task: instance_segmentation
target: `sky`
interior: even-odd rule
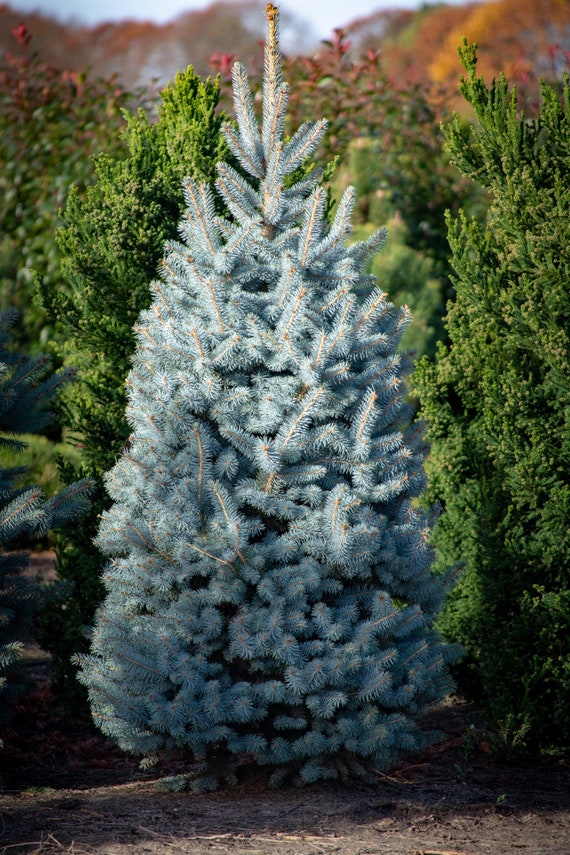
[[[209,0],[7,0],[12,9],[22,12],[37,11],[57,17],[63,21],[71,20],[90,25],[106,21],[115,21],[127,18],[165,23],[186,11],[206,8],[210,4]],[[397,8],[415,9],[427,4],[420,0],[347,0],[285,0],[275,3],[284,11],[290,11],[298,20],[309,24],[318,38],[325,38],[330,36],[334,27],[343,25],[354,19],[367,15],[380,9]],[[464,0],[446,0],[457,5]]]

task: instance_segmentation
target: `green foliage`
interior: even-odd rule
[[[527,749],[569,748],[570,744],[570,433],[568,429],[570,382],[570,190],[567,179],[570,153],[570,89],[566,78],[561,99],[555,87],[543,85],[541,110],[531,121],[520,113],[516,93],[502,76],[488,88],[476,72],[476,50],[464,44],[460,54],[468,75],[461,80],[461,91],[475,111],[476,123],[469,128],[456,120],[445,128],[453,163],[490,192],[492,201],[485,227],[464,216],[448,222],[457,297],[447,316],[450,347],[440,346],[435,363],[424,360],[415,371],[415,384],[429,428],[432,456],[429,466],[431,500],[439,499],[446,510],[434,536],[441,564],[463,562],[464,570],[449,602],[442,624],[447,635],[465,644],[468,653],[460,675],[465,689],[479,691],[495,728],[515,736],[519,748],[524,736]]]
[[[389,299],[398,307],[407,306],[411,312],[411,320],[401,340],[399,348],[401,352],[410,352],[415,359],[425,354],[433,355],[436,341],[442,336],[442,317],[444,313],[441,294],[442,283],[435,273],[435,262],[426,255],[413,249],[407,242],[407,231],[402,222],[395,218],[387,223],[388,237],[385,247],[370,263],[369,272],[378,280],[379,286],[386,290]],[[373,226],[369,224],[353,228],[355,239],[364,239],[371,233]]]
[[[5,452],[11,452],[12,460],[0,467],[0,685],[1,691],[0,717],[6,718],[10,700],[21,687],[14,665],[22,653],[22,639],[29,632],[36,614],[52,592],[41,588],[37,579],[24,572],[29,569],[29,554],[16,550],[23,540],[44,535],[49,529],[81,516],[87,508],[88,483],[84,481],[71,485],[56,496],[46,500],[39,486],[21,486],[22,466],[15,466],[14,455],[20,456],[24,444],[16,435],[39,430],[54,419],[46,408],[69,377],[69,370],[50,375],[50,360],[42,355],[32,358],[10,350],[10,329],[16,321],[16,311],[0,314],[0,444]]]
[[[21,25],[13,32],[20,45],[20,54],[7,54],[0,70],[0,310],[16,307],[22,320],[16,333],[18,343],[28,352],[35,353],[44,348],[54,332],[38,301],[34,300],[34,271],[41,271],[45,286],[54,292],[63,285],[55,238],[59,220],[58,213],[72,182],[82,191],[93,175],[92,155],[105,148],[119,149],[118,129],[122,123],[121,109],[131,98],[112,81],[90,80],[87,75],[46,65],[37,54],[29,51],[30,33]]]
[[[89,625],[104,592],[99,578],[103,559],[93,544],[100,512],[109,504],[102,483],[102,474],[111,467],[130,434],[125,417],[125,383],[135,345],[133,324],[150,301],[148,284],[156,273],[165,240],[176,237],[183,204],[182,182],[186,175],[212,182],[216,163],[226,152],[219,132],[222,116],[217,115],[218,83],[200,80],[189,67],[162,91],[157,121],[150,122],[143,111],[126,116],[125,140],[129,152],[126,159],[104,154],[95,159],[96,182],[83,194],[73,187],[63,213],[64,226],[58,234],[62,270],[67,282],[66,289],[54,289],[50,280],[42,281],[42,298],[50,316],[55,319],[59,340],[58,355],[78,370],[78,382],[64,394],[60,407],[62,423],[79,446],[81,463],[67,462],[60,470],[65,484],[85,475],[94,480],[93,512],[72,530],[64,532],[56,543],[59,578],[74,582],[72,597],[50,607],[43,623],[42,644],[53,653],[55,681],[69,699],[79,690],[69,656],[88,647],[83,628]]]

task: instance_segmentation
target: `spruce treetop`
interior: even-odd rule
[[[382,229],[361,243],[347,244],[354,191],[346,191],[329,225],[320,174],[304,166],[327,129],[325,120],[304,123],[290,139],[283,138],[289,88],[281,79],[277,9],[268,4],[261,126],[243,66],[235,64],[233,80],[237,124],[224,127],[226,139],[244,174],[226,163],[218,164],[217,190],[231,215],[219,215],[212,190],[189,179],[185,183],[187,209],[180,226],[180,240],[168,243],[160,279],[151,284],[153,301],[136,326],[137,348],[128,382],[130,442],[106,480],[113,505],[103,516],[97,544],[111,559],[105,571],[107,594],[94,630],[91,656],[81,658],[82,679],[89,691],[95,720],[125,748],[150,760],[170,751],[186,750],[205,767],[195,786],[206,790],[234,772],[236,757],[246,754],[276,769],[273,782],[292,772],[305,782],[362,770],[362,764],[384,765],[423,742],[415,719],[449,688],[446,665],[450,653],[433,631],[433,617],[441,601],[441,587],[431,573],[430,520],[411,503],[424,487],[422,432],[410,428],[405,395],[405,361],[395,351],[410,314],[392,307],[363,266],[386,238]]]

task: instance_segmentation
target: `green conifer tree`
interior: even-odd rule
[[[137,347],[128,383],[130,442],[106,480],[114,504],[103,516],[97,543],[110,558],[103,575],[107,593],[94,627],[91,656],[80,657],[81,679],[88,688],[95,722],[124,748],[149,761],[180,750],[204,765],[193,787],[207,790],[234,776],[236,759],[245,755],[273,769],[273,784],[290,774],[305,783],[386,764],[425,741],[417,719],[450,689],[446,662],[452,655],[432,628],[443,591],[431,568],[428,519],[412,502],[424,486],[422,432],[410,427],[405,395],[406,362],[395,350],[409,319],[407,310],[396,310],[362,269],[385,239],[381,229],[364,242],[347,245],[354,194],[348,189],[329,227],[325,216],[326,194],[316,173],[291,183],[291,177],[314,151],[326,129],[325,121],[306,123],[287,141],[282,138],[289,89],[281,80],[276,8],[269,3],[261,129],[243,66],[234,65],[236,126],[225,125],[227,143],[247,174],[247,180],[228,164],[219,164],[217,188],[231,216],[218,216],[212,190],[191,180],[185,181],[186,212],[180,226],[181,241],[168,244],[160,279],[152,283],[153,302],[136,326]]]
[[[570,189],[567,178],[570,153],[570,90],[566,78],[562,93],[552,86],[542,86],[542,107],[531,121],[522,116],[516,93],[502,76],[489,87],[476,73],[476,50],[465,43],[460,54],[467,73],[459,87],[476,114],[474,125],[467,127],[457,119],[445,129],[452,158],[461,171],[488,190],[493,201],[484,227],[464,216],[448,223],[457,297],[446,318],[451,346],[441,347],[433,365],[424,360],[415,370],[414,379],[432,450],[428,466],[430,500],[438,499],[445,509],[434,535],[441,565],[462,562],[466,568],[451,596],[441,625],[447,636],[463,643],[468,653],[458,674],[465,690],[480,695],[504,748],[525,736],[528,748],[570,746],[570,443],[568,420],[570,393]]]
[[[89,482],[81,481],[67,487],[56,496],[46,499],[39,487],[20,487],[18,483],[25,470],[18,466],[0,468],[0,686],[2,690],[0,705],[1,717],[5,718],[9,708],[9,701],[21,684],[13,664],[19,659],[23,647],[22,640],[30,630],[37,612],[51,590],[42,588],[36,578],[22,573],[29,567],[29,554],[19,549],[27,538],[41,536],[51,529],[78,517],[88,508]],[[13,310],[0,313],[0,445],[18,454],[26,445],[13,435],[35,433],[53,420],[53,415],[46,408],[69,376],[69,370],[49,375],[50,359],[42,355],[32,359],[9,349],[11,329],[18,314]]]
[[[189,67],[163,90],[157,120],[151,122],[143,111],[127,116],[125,136],[129,154],[126,158],[101,154],[96,160],[96,181],[84,195],[72,188],[64,212],[64,226],[58,233],[62,269],[68,288],[55,290],[46,281],[42,290],[43,302],[51,318],[55,318],[58,336],[63,342],[57,354],[78,371],[78,379],[60,399],[60,421],[81,450],[81,464],[61,463],[62,481],[68,485],[80,477],[89,477],[95,484],[91,513],[72,529],[62,532],[56,542],[58,578],[74,583],[70,595],[49,607],[43,619],[42,645],[52,653],[57,692],[66,694],[69,705],[84,694],[77,682],[70,656],[88,648],[84,628],[90,625],[104,592],[100,579],[103,558],[93,543],[101,511],[109,505],[102,483],[102,474],[112,466],[127,437],[125,382],[135,344],[132,328],[141,310],[150,304],[149,282],[157,272],[165,239],[175,237],[183,206],[182,181],[186,175],[213,182],[216,164],[227,151],[219,130],[224,117],[217,114],[218,83],[202,80]]]

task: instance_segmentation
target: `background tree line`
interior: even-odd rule
[[[342,26],[350,42],[350,57],[357,60],[369,50],[381,50],[385,72],[394,80],[420,82],[428,80],[444,83],[455,95],[457,77],[462,70],[455,50],[462,36],[478,43],[480,71],[489,79],[502,71],[511,79],[532,86],[536,95],[536,78],[558,73],[565,66],[570,45],[567,0],[489,0],[485,2],[466,2],[460,5],[430,4],[415,10],[392,9],[379,11],[359,19],[346,18]],[[164,25],[126,20],[88,27],[31,13],[24,20],[33,33],[35,47],[50,66],[83,70],[89,67],[96,78],[115,76],[121,85],[131,90],[140,85],[161,87],[174,77],[176,71],[191,64],[199,75],[209,74],[211,56],[236,56],[251,70],[259,69],[261,54],[263,3],[252,0],[227,3],[217,0],[203,9],[183,13]],[[305,22],[282,10],[282,51],[313,56],[324,50]],[[7,4],[0,4],[0,56],[13,49],[10,31],[18,25],[22,16]],[[467,106],[457,98],[457,105]]]

